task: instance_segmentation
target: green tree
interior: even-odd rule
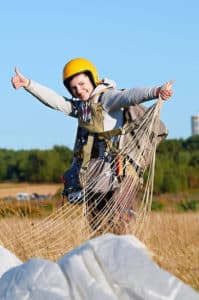
[[[164,175],[164,178],[162,188],[162,192],[165,193],[175,193],[180,192],[180,186],[178,178],[174,173],[170,172],[166,172]]]

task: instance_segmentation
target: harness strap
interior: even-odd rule
[[[106,131],[102,131],[103,129],[103,122],[102,111],[101,100],[104,93],[113,88],[111,86],[110,88],[106,88],[102,90],[101,90],[97,93],[91,98],[92,104],[91,108],[92,112],[92,118],[90,122],[88,123],[81,120],[79,120],[79,126],[83,128],[89,132],[88,137],[87,143],[84,145],[82,150],[83,154],[83,159],[81,169],[86,169],[88,166],[90,160],[95,137],[96,137],[100,140],[106,140],[107,146],[107,147],[111,148],[111,141],[110,141],[112,137],[124,134],[124,129],[122,128],[118,128],[111,130]],[[99,96],[98,101],[99,102],[95,103],[95,99]]]
[[[83,159],[81,168],[82,168],[86,169],[88,166],[89,161],[90,161],[92,149],[94,141],[94,135],[89,133],[88,138],[86,145],[83,146]]]
[[[124,134],[124,130],[121,128],[117,128],[115,129],[106,131],[98,133],[97,134],[97,135],[99,139],[109,139],[115,136],[116,136]]]
[[[112,87],[110,88],[105,88],[94,95],[92,98],[93,105],[95,105],[95,110],[94,107],[91,107],[92,111],[92,117],[95,121],[94,124],[92,119],[88,124],[79,120],[79,126],[84,128],[85,129],[89,131],[87,143],[83,146],[83,159],[81,167],[81,170],[85,170],[88,166],[89,162],[91,158],[91,155],[94,142],[94,137],[96,136],[96,132],[101,132],[101,131],[103,127],[102,110],[101,103],[101,99],[104,93],[111,89],[112,89]],[[99,96],[98,101],[99,102],[95,103],[95,99]]]

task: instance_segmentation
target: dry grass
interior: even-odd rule
[[[149,222],[145,224],[145,228],[143,232],[136,236],[145,243],[149,250],[154,253],[154,260],[163,268],[176,276],[195,289],[199,290],[199,213],[186,213],[182,214],[172,213],[152,213]],[[26,217],[21,218],[17,217],[6,218],[0,219],[0,224],[1,228],[0,235],[0,244],[9,249],[24,261],[34,256],[55,260],[72,249],[76,247],[85,241],[87,233],[82,230],[80,215],[67,216],[63,215],[63,218],[56,218],[56,212],[44,220],[38,219],[31,220]],[[127,233],[133,234],[133,228]]]
[[[84,224],[85,218],[82,222],[82,209],[72,208],[65,207],[70,213],[62,212],[62,208],[54,209],[50,216],[30,218],[30,215],[23,216],[11,202],[6,202],[6,207],[11,205],[14,212],[8,217],[0,218],[0,245],[6,247],[24,261],[35,256],[46,258],[55,261],[64,254],[73,249],[85,241],[90,233],[91,238],[93,232],[89,233],[90,228],[88,224]],[[162,212],[160,213],[151,213],[150,218],[144,225],[144,230],[136,234],[141,241],[154,253],[153,259],[163,268],[176,276],[195,289],[199,290],[199,213],[182,213]],[[62,189],[62,184],[22,184],[8,184],[0,184],[0,199],[9,196],[14,196],[20,192],[44,194],[50,193],[53,195]],[[128,228],[127,234],[134,234],[134,226]],[[30,210],[32,214],[37,207],[30,206]]]
[[[199,213],[185,213],[181,214],[171,213],[151,213],[151,219],[146,229],[141,237],[142,240],[146,245],[154,254],[154,259],[160,266],[176,276],[186,283],[198,290],[199,290],[199,219]]]

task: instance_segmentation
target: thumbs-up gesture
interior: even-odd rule
[[[175,80],[170,80],[170,81],[166,83],[162,86],[157,89],[156,94],[157,98],[159,96],[164,100],[168,100],[173,94],[172,85],[173,87],[174,81]]]
[[[29,79],[25,78],[19,71],[16,67],[15,70],[15,75],[16,76],[12,77],[11,83],[12,82],[13,87],[16,89],[23,87],[27,87],[29,84]]]

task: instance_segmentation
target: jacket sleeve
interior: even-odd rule
[[[123,90],[117,90],[115,89],[107,92],[103,94],[102,99],[102,105],[106,112],[115,111],[120,109],[123,107],[129,107],[129,106],[138,104],[157,98],[155,95],[156,88],[152,88],[135,88]]]
[[[32,80],[30,80],[29,86],[26,88],[25,89],[31,94],[35,97],[45,105],[53,109],[63,112],[68,115],[71,114],[72,110],[71,100],[61,96],[49,88],[42,85]]]

